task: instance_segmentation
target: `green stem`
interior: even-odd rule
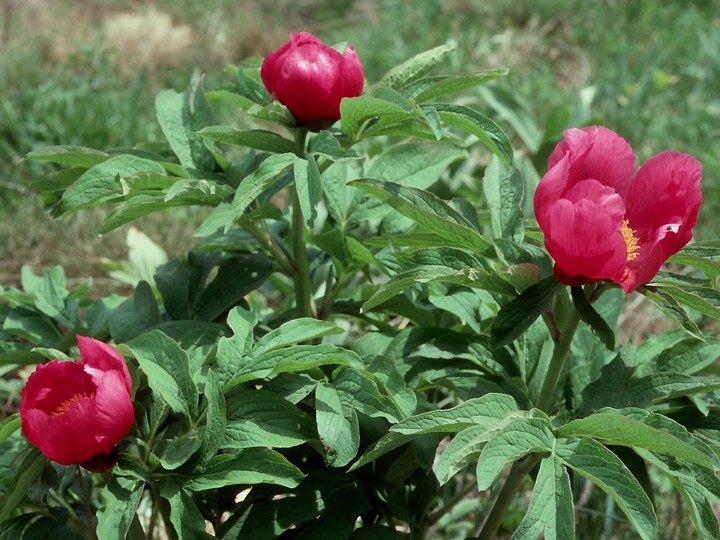
[[[566,356],[570,349],[574,334],[580,320],[576,310],[573,309],[561,332],[560,338],[555,347],[536,406],[539,409],[547,412],[555,393],[559,379],[563,369]]]
[[[243,226],[247,232],[253,236],[274,258],[284,273],[288,275],[293,275],[294,270],[292,265],[283,251],[270,239],[268,235],[260,230],[255,223],[246,223]]]
[[[526,475],[541,459],[541,454],[530,454],[522,460],[515,462],[478,536],[479,540],[488,540],[495,537],[502,520],[520,488]],[[555,347],[536,406],[540,410],[547,412],[552,403],[568,352],[580,319],[577,311],[573,309],[569,314]]]
[[[312,298],[312,287],[310,271],[305,242],[305,225],[299,198],[296,187],[292,187],[292,215],[291,219],[292,225],[291,237],[295,271],[293,275],[295,286],[297,317],[314,317],[314,312]],[[304,158],[307,130],[299,129],[296,133],[295,140],[298,147],[298,155]]]

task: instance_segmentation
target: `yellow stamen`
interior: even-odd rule
[[[627,263],[637,258],[638,254],[637,252],[639,248],[638,243],[639,239],[635,235],[636,231],[630,228],[628,220],[624,220],[621,229],[621,233],[625,241],[627,248]]]
[[[54,416],[59,416],[65,414],[70,407],[82,399],[92,399],[95,395],[94,393],[90,393],[86,394],[82,393],[77,393],[79,394],[74,394],[71,398],[64,400],[51,414]]]

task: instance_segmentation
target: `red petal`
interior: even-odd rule
[[[549,158],[548,169],[552,168],[565,156],[569,158],[570,168],[568,174],[569,182],[573,183],[592,178],[614,189],[622,198],[635,174],[636,166],[635,157],[629,144],[621,137],[611,130],[601,126],[594,126],[585,128],[567,130],[564,134],[564,140],[559,143]]]
[[[114,348],[103,342],[90,338],[77,336],[78,345],[81,355],[81,359],[79,363],[84,366],[86,371],[92,374],[94,370],[103,372],[113,370],[120,371],[123,375],[128,393],[132,393],[132,381],[125,360]]]

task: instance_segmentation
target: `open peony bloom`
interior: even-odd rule
[[[261,78],[267,90],[277,100],[288,108],[299,124],[313,124],[318,123],[330,125],[340,118],[340,102],[345,97],[355,97],[361,95],[364,84],[364,74],[360,60],[351,45],[342,54],[324,44],[312,34],[305,32],[291,35],[290,41],[264,59],[261,69]]]
[[[38,366],[28,379],[21,395],[20,410],[22,430],[27,439],[36,446],[50,459],[64,465],[79,464],[93,470],[104,470],[112,467],[117,459],[116,445],[129,431],[135,419],[131,397],[132,384],[126,363],[117,351],[105,343],[89,338],[77,336],[81,359],[76,362],[55,360]]]
[[[537,188],[534,200],[535,216],[545,236],[545,246],[555,261],[554,273],[558,280],[569,285],[579,285],[604,280],[619,284],[627,293],[652,280],[666,259],[678,251],[690,241],[701,203],[701,164],[690,155],[666,150],[648,160],[636,171],[636,161],[630,145],[612,130],[596,126],[580,129],[569,129],[549,158],[548,171]]]

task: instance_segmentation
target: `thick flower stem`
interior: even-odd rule
[[[292,228],[291,232],[294,268],[294,279],[297,309],[296,313],[298,317],[314,317],[314,312],[312,301],[312,285],[305,241],[305,224],[297,188],[291,188],[292,196]],[[304,157],[307,131],[303,129],[298,129],[295,138],[298,148],[297,152],[300,157]]]
[[[522,485],[524,478],[541,459],[541,454],[530,454],[520,461],[515,462],[478,536],[482,540],[488,540],[496,537],[497,531],[509,507]],[[553,400],[559,379],[576,330],[580,319],[577,311],[573,309],[560,333],[559,339],[556,343],[547,373],[536,405],[538,409],[548,412]]]

